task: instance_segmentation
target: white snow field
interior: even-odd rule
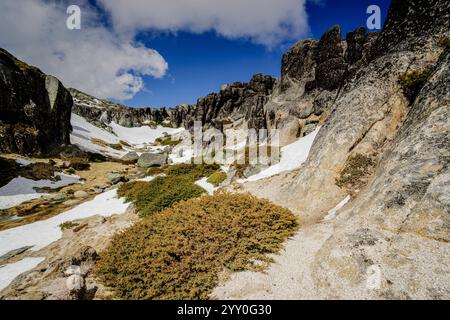
[[[203,178],[195,182],[195,184],[206,190],[209,193],[207,194],[213,195],[215,190],[219,189],[215,187],[214,186],[214,185],[208,182],[207,181],[208,178]]]
[[[39,198],[46,195],[45,193],[39,193],[33,188],[41,188],[48,187],[46,188],[56,189],[73,184],[80,183],[80,177],[58,173],[54,175],[61,177],[59,181],[41,180],[36,181],[21,177],[14,178],[6,185],[0,188],[0,210],[11,208],[16,206],[24,202]]]
[[[316,136],[320,129],[319,127],[311,133],[304,137],[300,138],[293,143],[281,148],[280,162],[267,168],[259,173],[250,177],[246,179],[242,179],[238,180],[239,183],[243,183],[253,181],[255,181],[273,176],[286,171],[291,171],[297,169],[307,160],[309,153],[314,141]]]
[[[5,265],[0,267],[0,290],[1,290],[8,286],[15,278],[21,274],[34,268],[45,259],[37,256],[36,258],[26,258],[17,262]]]
[[[31,164],[32,162],[28,160],[22,158],[18,158],[15,160],[20,166],[24,167],[22,166],[27,166]]]
[[[121,126],[113,122],[109,124],[110,127],[114,133],[109,132],[90,123],[82,117],[72,113],[71,122],[73,129],[71,136],[71,142],[86,151],[99,153],[113,157],[119,158],[136,148],[142,148],[147,143],[154,143],[157,138],[162,137],[166,133],[170,135],[182,132],[185,128],[169,128],[158,126],[155,130],[147,126],[128,128]],[[132,146],[129,148],[125,147],[124,150],[118,150],[105,146],[98,145],[92,142],[92,139],[99,139],[110,144],[116,144],[123,140]],[[149,147],[149,149],[157,149],[159,147]]]
[[[115,214],[120,214],[125,213],[130,204],[125,203],[123,198],[117,198],[117,190],[113,189],[97,196],[92,200],[84,203],[70,210],[46,220],[38,221],[33,223],[2,231],[0,231],[0,256],[1,256],[13,250],[27,246],[32,246],[31,250],[36,251],[41,249],[59,239],[62,235],[60,224],[66,222],[98,215],[106,217]]]

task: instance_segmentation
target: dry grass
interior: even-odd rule
[[[91,138],[91,142],[95,144],[103,147],[107,147],[111,148],[115,150],[123,150],[123,148],[122,143],[112,144],[100,139],[96,138]]]
[[[345,188],[349,190],[353,190],[358,189],[365,185],[368,177],[372,171],[375,165],[375,161],[370,157],[361,154],[357,154],[352,156],[348,159],[344,168],[339,177],[336,181],[336,185],[341,188]]]
[[[227,175],[225,172],[221,171],[217,171],[211,175],[207,180],[207,181],[216,187],[218,187],[222,182],[226,180],[227,176]]]
[[[283,242],[295,232],[298,227],[295,216],[288,210],[275,205],[265,200],[260,200],[248,194],[230,194],[223,193],[180,202],[172,207],[144,219],[126,231],[115,236],[108,249],[102,253],[95,271],[100,280],[113,289],[117,297],[125,299],[208,299],[210,293],[217,284],[219,274],[226,269],[233,271],[248,270],[262,270],[272,260],[266,254],[277,253],[281,248]]]

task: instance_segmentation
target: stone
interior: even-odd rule
[[[18,60],[4,49],[0,49],[0,101],[3,101],[0,105],[0,152],[7,153],[18,153],[24,155],[36,155],[47,154],[56,147],[70,144],[70,120],[73,101],[69,92],[56,78],[42,73],[39,69]]]
[[[124,155],[121,159],[122,161],[134,163],[139,159],[139,155],[135,152],[128,152],[128,153]]]
[[[74,193],[74,197],[78,199],[83,199],[88,197],[89,195],[88,193],[82,190],[78,190],[80,191],[75,191]]]
[[[57,193],[55,194],[51,194],[47,196],[43,197],[47,200],[57,203],[64,202],[68,197],[69,196],[65,193]]]
[[[122,174],[120,173],[110,172],[106,174],[106,178],[110,183],[114,185],[120,183],[118,182],[123,182],[127,180],[125,176]]]
[[[81,270],[80,266],[74,265],[70,265],[65,271],[64,273],[66,276],[77,275],[81,275]]]
[[[165,153],[143,153],[139,158],[138,163],[137,161],[138,166],[143,168],[147,168],[155,166],[162,166],[166,164],[167,163],[168,155]]]
[[[73,274],[67,278],[66,283],[67,288],[71,294],[77,296],[82,292],[85,290],[85,283],[84,279],[81,275],[77,274]]]

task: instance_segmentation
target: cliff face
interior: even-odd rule
[[[322,96],[326,106],[320,120],[322,125],[306,161],[300,169],[253,183],[248,183],[239,189],[271,200],[296,212],[303,223],[302,230],[297,237],[287,244],[287,248],[267,274],[245,273],[236,276],[216,292],[220,298],[291,298],[450,299],[449,267],[450,209],[449,189],[450,181],[450,97],[449,92],[450,72],[450,25],[448,1],[393,0],[384,29],[367,50],[363,50],[360,64],[356,70],[344,76],[339,89],[301,91],[288,111],[305,117]],[[296,87],[308,82],[314,72],[301,72],[302,76],[289,81]],[[311,60],[306,64],[312,66],[317,59],[305,49],[296,51]],[[333,210],[347,195],[351,199],[341,210]],[[354,54],[344,54],[351,70]],[[314,47],[318,44],[309,40],[302,45]],[[371,274],[377,276],[373,286],[369,282]],[[415,92],[412,99],[407,93],[412,87]],[[287,104],[279,103],[282,109]],[[285,74],[291,80],[293,75]]]
[[[46,153],[56,146],[70,144],[69,134],[71,129],[70,122],[71,110],[73,102],[70,94],[56,78],[43,73],[38,69],[21,62],[4,50],[0,49],[0,152],[33,155]]]

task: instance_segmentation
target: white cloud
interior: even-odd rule
[[[98,0],[112,17],[116,31],[133,33],[137,30],[152,29],[176,32],[181,30],[199,33],[212,30],[227,38],[247,38],[254,42],[268,46],[275,46],[287,40],[296,40],[308,33],[307,15],[305,9],[305,0],[173,0]]]
[[[102,98],[130,99],[143,88],[143,76],[163,77],[169,67],[163,57],[156,51],[135,43],[128,37],[119,36],[98,23],[97,14],[87,3],[82,1],[82,30],[67,30],[66,25],[67,13],[67,5],[58,5],[42,0],[1,0],[0,5],[0,46],[8,50],[19,58],[40,68],[45,72],[57,76],[67,86],[74,87]]]
[[[66,86],[73,87],[102,98],[128,99],[144,88],[143,76],[163,77],[168,69],[168,64],[158,52],[136,43],[133,39],[139,31],[157,31],[170,32],[185,31],[197,33],[213,31],[222,36],[233,39],[242,38],[270,47],[282,44],[288,40],[296,40],[308,33],[307,15],[305,9],[305,0],[126,0],[96,0],[110,18],[111,26],[106,27],[99,20],[100,13],[94,8],[90,6],[88,0],[0,0],[0,46],[8,50],[20,59],[37,66],[47,73],[57,76]],[[82,9],[82,30],[70,30],[66,29],[67,5],[77,3]]]

